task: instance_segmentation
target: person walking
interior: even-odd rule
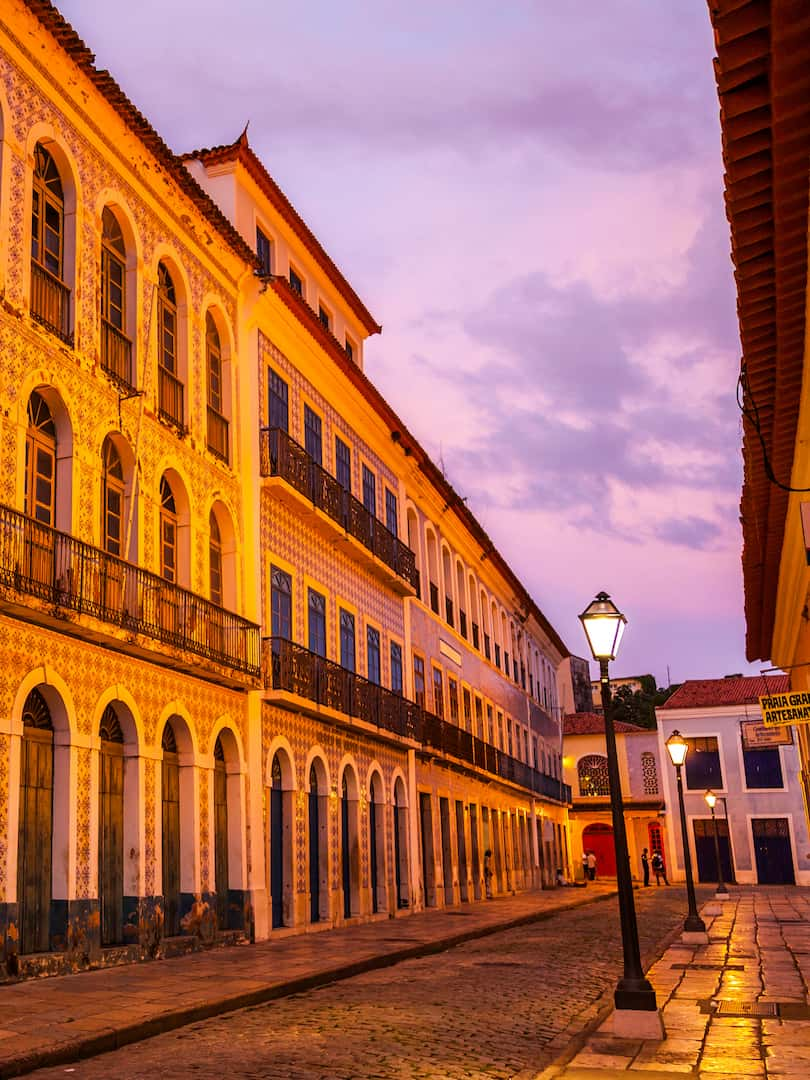
[[[666,873],[665,864],[661,853],[656,851],[652,857],[652,868],[656,878],[656,885],[660,886],[662,876],[665,886],[669,884]]]
[[[648,849],[645,847],[642,852],[641,859],[643,878],[643,883],[644,887],[648,887],[650,884],[650,867],[648,853]]]
[[[596,872],[597,860],[594,852],[590,851],[587,856],[588,872],[589,881],[594,881],[596,878]]]
[[[485,889],[485,896],[488,900],[493,898],[492,889],[492,879],[493,873],[491,863],[492,852],[488,848],[484,853],[484,865],[483,869]]]

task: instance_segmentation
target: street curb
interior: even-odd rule
[[[258,989],[163,1013],[159,1016],[124,1027],[109,1030],[46,1049],[22,1054],[0,1064],[0,1080],[21,1076],[38,1069],[70,1063],[111,1051],[210,1018],[304,992],[368,972],[394,966],[403,961],[441,953],[464,943],[545,920],[564,912],[612,899],[618,894],[615,889],[595,897],[585,896],[575,901],[489,925],[459,932],[438,940],[411,945],[385,954],[370,957],[288,981],[264,986]]]
[[[613,998],[614,988],[609,988],[594,1003],[581,1012],[561,1034],[553,1039],[550,1046],[561,1046],[556,1056],[533,1080],[556,1080],[564,1077],[563,1071],[584,1046],[587,1041],[609,1016],[614,1008]],[[642,958],[642,967],[645,975],[649,970],[679,938],[683,930],[682,921],[659,943]],[[595,1011],[595,1015],[582,1027],[578,1027],[582,1017]]]

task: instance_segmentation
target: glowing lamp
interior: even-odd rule
[[[588,640],[594,659],[598,661],[611,661],[616,658],[627,620],[611,600],[607,593],[601,591],[579,617]]]
[[[681,736],[679,731],[675,730],[665,742],[666,747],[674,767],[679,768],[684,764],[688,750],[688,742]]]

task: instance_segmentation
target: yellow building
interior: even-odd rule
[[[810,52],[810,22],[804,5],[796,3],[761,4],[723,0],[710,6],[717,49],[716,73],[720,102],[727,212],[730,223],[742,349],[739,397],[743,411],[744,479],[741,506],[747,659],[766,661],[789,672],[793,690],[810,690],[810,631],[808,622],[810,527],[801,525],[810,500],[810,457],[807,434],[810,429],[807,330],[808,186],[810,179],[810,96],[807,63]],[[810,769],[810,742],[807,725],[796,726],[806,807]]]
[[[7,974],[66,970],[194,948],[231,936],[265,937],[280,928],[311,929],[482,897],[484,852],[491,849],[496,892],[540,886],[567,856],[567,795],[561,772],[556,676],[565,646],[457,495],[363,372],[363,341],[381,329],[250,148],[244,135],[232,145],[175,157],[46,0],[9,0],[0,29],[0,326],[4,377],[0,392],[4,490],[0,499],[0,630],[3,652],[0,740],[0,931]]]

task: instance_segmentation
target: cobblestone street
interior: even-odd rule
[[[490,936],[430,957],[408,961],[316,990],[200,1023],[70,1066],[60,1066],[30,1074],[40,1079],[70,1076],[78,1080],[193,1077],[208,1080],[230,1077],[288,1080],[391,1078],[432,1078],[436,1080],[531,1078],[544,1068],[554,1056],[548,1045],[615,983],[621,964],[617,903],[616,898],[558,914],[542,922]],[[647,961],[686,912],[684,890],[674,887],[637,891],[641,945]],[[450,916],[463,923],[464,911]]]

